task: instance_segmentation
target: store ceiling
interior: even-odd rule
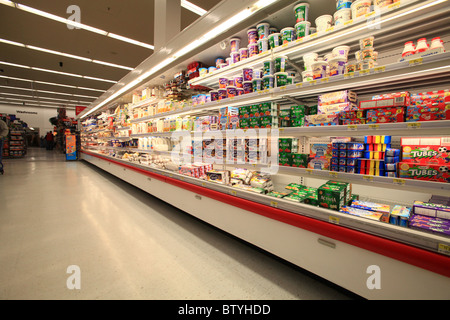
[[[103,91],[98,91],[11,79],[16,78],[74,86],[106,91],[112,86],[112,82],[102,81],[29,69],[24,67],[34,67],[114,81],[118,81],[129,72],[129,70],[80,60],[5,43],[0,41],[0,103],[49,104],[57,106],[87,105],[101,95]],[[66,24],[59,22],[9,6],[0,4],[0,39],[7,40],[82,57],[133,68],[151,55],[153,50],[81,29],[69,29]],[[75,3],[68,0],[18,0],[18,3],[67,19],[73,14],[65,12],[70,5],[77,5],[80,9],[80,22],[87,25],[145,43],[153,45],[154,31],[154,0],[132,0],[128,1],[118,0],[79,0]],[[181,29],[185,28],[201,16],[181,7]],[[217,4],[220,0],[191,0],[190,2],[208,11]],[[59,92],[59,94],[42,92],[43,91]],[[64,95],[60,93],[73,94],[74,96]],[[51,100],[44,97],[63,100]],[[17,66],[13,66],[5,63],[11,63]],[[74,101],[62,101],[68,99]]]

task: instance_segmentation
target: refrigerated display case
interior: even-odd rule
[[[80,115],[82,126],[82,159],[215,226],[364,297],[371,299],[448,299],[450,295],[450,233],[447,229],[450,191],[447,150],[450,145],[449,89],[450,55],[442,49],[403,56],[405,43],[424,38],[433,39],[440,38],[445,47],[450,37],[450,29],[445,22],[450,12],[449,1],[402,1],[378,7],[336,24],[279,45],[220,68],[214,68],[186,81],[191,88],[202,88],[203,92],[186,101],[171,101],[158,93],[163,75],[176,74],[194,60],[214,65],[217,59],[231,53],[226,44],[238,37],[243,48],[249,30],[263,22],[280,30],[297,25],[299,17],[294,14],[294,3],[278,0],[189,52],[167,61],[158,52],[136,68],[149,77],[141,79],[131,72],[124,80],[93,104],[98,108]],[[221,86],[220,79],[233,79],[249,68],[273,75],[276,84],[240,95],[230,94],[217,100],[203,88],[213,91]],[[231,8],[218,7],[179,35],[186,42],[169,42],[168,47],[175,52],[191,39],[201,38],[205,30],[214,30],[222,21],[216,21],[206,29],[215,13],[224,19],[243,8],[241,4]],[[331,60],[335,49],[346,45],[347,68],[337,72],[304,74],[308,56],[312,53]],[[417,161],[418,168],[412,176],[404,150],[423,141],[425,147],[438,146],[426,161]],[[309,20],[337,11],[334,1],[316,1],[309,6]],[[293,75],[292,83],[278,82],[274,74],[279,61],[285,62],[286,71]],[[370,62],[358,58],[367,44],[372,46]],[[350,91],[356,95],[356,101],[334,99]],[[253,106],[265,109],[269,116],[256,117]],[[407,219],[398,212],[409,209]],[[121,90],[124,84],[131,84],[127,90]],[[376,61],[372,61],[375,47],[377,54]],[[283,122],[283,115],[289,115],[290,119]],[[434,213],[423,213],[431,207]]]

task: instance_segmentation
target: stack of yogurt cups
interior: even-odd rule
[[[297,3],[294,7],[294,12],[296,20],[296,23],[294,27],[295,33],[295,37],[296,39],[300,39],[304,37],[309,35],[311,30],[311,24],[308,20],[309,16],[309,11],[310,7],[309,3],[303,2],[299,3]]]
[[[360,44],[360,51],[355,52],[356,64],[356,70],[363,70],[372,68],[377,64],[378,52],[374,50],[374,36],[368,36],[359,40]]]
[[[353,0],[337,0],[336,3],[336,11],[333,16],[334,20],[334,25],[336,26],[340,26],[344,25],[344,23],[352,19],[352,12],[351,7]]]

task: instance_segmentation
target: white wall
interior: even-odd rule
[[[0,113],[10,114],[14,114],[18,118],[27,123],[29,127],[38,128],[40,129],[40,135],[45,135],[46,132],[53,130],[53,127],[49,120],[51,118],[57,116],[57,108],[32,107],[30,106],[12,105],[0,104]],[[67,109],[66,113],[68,117],[75,118],[75,110]]]

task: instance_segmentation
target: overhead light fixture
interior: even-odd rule
[[[67,93],[51,91],[34,89],[28,88],[18,87],[4,86],[0,85],[0,88],[10,89],[14,90],[29,91],[35,92],[52,94],[59,95],[66,95],[76,97],[81,97],[86,98],[95,99],[98,97],[96,96],[81,95],[75,94]]]
[[[106,90],[102,90],[93,88],[70,85],[58,83],[49,82],[34,80],[21,78],[6,76],[0,75],[0,78],[8,79],[13,80],[29,82],[42,84],[56,86],[65,87],[69,88],[86,90],[100,92],[106,92]]]
[[[59,101],[73,102],[84,103],[90,103],[89,101],[85,101],[75,100],[65,99],[57,98],[47,97],[32,95],[18,94],[10,93],[0,92],[0,96],[1,95],[15,96],[28,98],[43,99]]]
[[[207,11],[196,5],[190,2],[185,0],[181,0],[181,7],[182,7],[201,16],[207,13]]]
[[[2,4],[19,9],[23,11],[27,12],[68,25],[72,26],[76,28],[81,29],[95,33],[101,35],[113,38],[129,43],[149,49],[154,50],[154,46],[152,45],[114,34],[107,31],[84,24],[71,20],[40,10],[18,3],[6,0],[0,0],[0,4]]]
[[[39,71],[58,74],[74,77],[83,78],[93,80],[106,82],[113,83],[117,83],[117,81],[99,78],[70,73],[53,70],[42,68],[28,66],[17,64],[1,61],[0,60],[0,64],[29,69]]]
[[[18,102],[5,101],[1,101],[1,99],[0,98],[0,103],[14,105],[18,105],[26,107],[34,106],[48,108],[59,108],[62,106],[49,105],[38,103],[26,103],[26,104]],[[73,110],[77,107],[75,106],[64,106],[66,109]]]
[[[5,39],[0,38],[0,42],[30,49],[48,53],[52,54],[66,57],[94,63],[106,65],[112,67],[124,69],[129,71],[134,70],[134,68],[112,63],[102,61],[71,54],[61,52],[53,50],[25,44]]]
[[[74,103],[65,103],[57,102],[45,101],[46,104],[66,105],[77,106],[88,106],[86,105]],[[19,101],[26,102],[30,102],[35,103],[38,101],[26,99],[13,98],[5,97],[0,97],[0,99],[7,100]]]
[[[173,61],[181,57],[195,49],[209,40],[212,39],[218,35],[223,33],[257,12],[276,1],[277,0],[260,0],[253,5],[241,11],[202,36],[198,39],[179,50],[170,57],[166,59],[146,72],[138,78],[129,83],[100,103],[83,114],[80,118],[84,118],[95,111],[99,109],[136,85],[142,82],[149,77],[168,65]]]

